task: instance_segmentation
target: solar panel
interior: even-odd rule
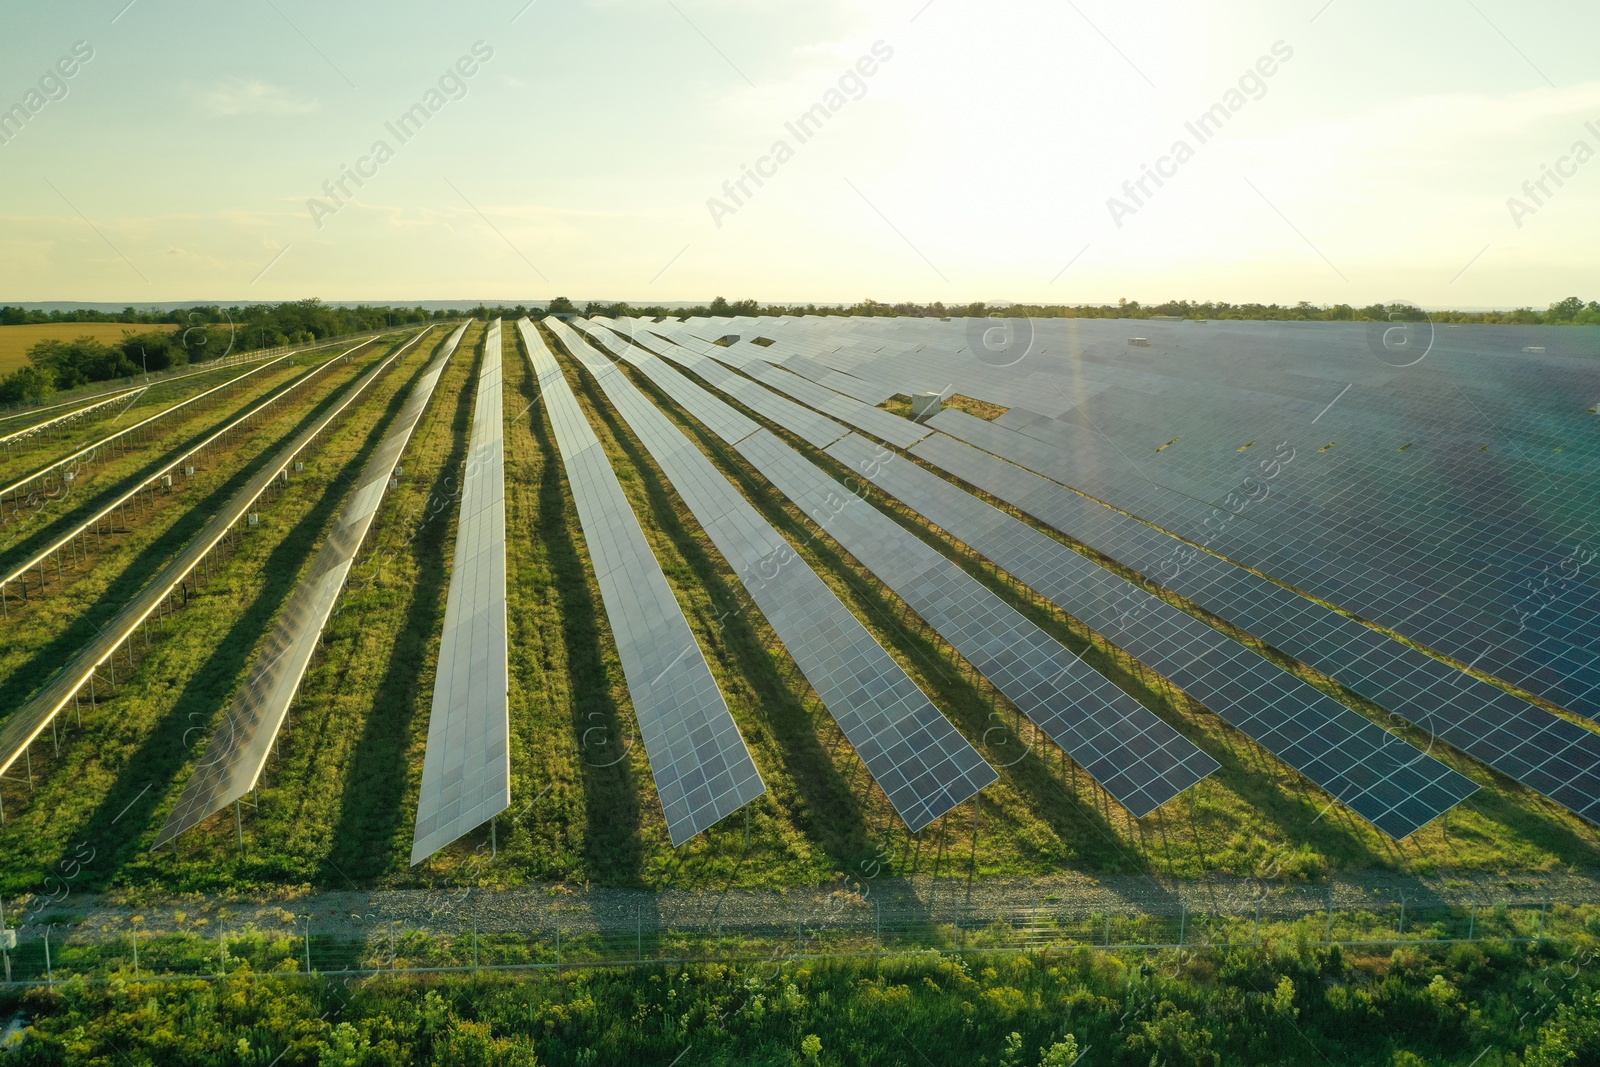
[[[603,450],[556,362],[531,322],[518,322],[565,467],[586,544],[615,640],[673,845],[679,846],[766,792],[764,784],[694,636]]]
[[[1067,752],[1118,801],[1141,817],[1216,770],[1216,762],[973,578],[763,429],[730,444],[758,471],[900,597],[1030,719]],[[703,408],[708,404],[701,388],[637,347],[606,345],[640,368],[678,404]],[[852,435],[844,440],[867,452],[863,464],[888,453]],[[785,400],[786,409],[804,410]]]
[[[1360,482],[1364,472],[1329,463],[1330,471],[1312,473],[1290,488],[1300,472],[1289,466],[1277,486],[1273,508],[1243,513],[1244,521],[1221,527],[1211,543],[1217,550],[1404,630],[1407,635],[1556,702],[1591,715],[1600,714],[1600,665],[1582,647],[1594,637],[1563,621],[1559,603],[1567,569],[1576,579],[1583,569],[1576,557],[1567,561],[1527,548],[1541,579],[1523,587],[1502,585],[1497,604],[1470,588],[1490,562],[1479,553],[1468,563],[1450,565],[1438,560],[1417,561],[1409,568],[1400,561],[1415,554],[1417,545],[1400,543],[1373,522],[1372,508],[1361,509],[1348,486],[1338,485],[1340,473]],[[1037,415],[1016,425],[1026,448],[1044,448],[1041,473],[1067,478],[1065,435],[1082,436],[1057,420]],[[1139,512],[1179,531],[1210,530],[1203,517],[1217,512],[1213,501],[1159,511],[1145,502],[1153,495],[1146,488]],[[1485,610],[1503,612],[1508,604],[1539,608],[1524,621],[1487,618]],[[1540,638],[1527,623],[1543,612],[1549,633]],[[1428,529],[1421,543],[1434,544],[1443,530]],[[1109,487],[1108,493],[1132,500],[1127,491]],[[1426,588],[1414,579],[1419,573],[1431,580]],[[1474,492],[1469,480],[1456,495]],[[1499,524],[1516,526],[1515,516]],[[964,433],[983,430],[963,425]]]
[[[304,430],[232,496],[224,506],[159,574],[104,626],[94,639],[62,666],[36,694],[0,725],[0,776],[22,757],[26,749],[91,680],[95,673],[134,632],[136,628],[160,608],[201,561],[244,516],[257,499],[303,449],[362,394],[367,385],[414,343],[415,339],[368,370],[347,392],[344,398]]]
[[[294,590],[235,697],[217,725],[199,763],[152,847],[156,849],[253,790],[324,628],[404,450],[433,393],[444,367],[466,330],[465,323],[454,331],[410,390],[407,399],[368,460],[338,519]]]
[[[1403,838],[1476,790],[1472,781],[1275,666],[1223,634],[915,464],[892,456],[859,469],[865,476],[1162,675],[1392,837]],[[1012,489],[1005,481],[1009,464],[937,435],[914,450],[1004,500]],[[952,445],[963,452],[950,456]]]
[[[779,392],[794,398],[825,414],[903,448],[908,448],[931,431],[849,395],[844,395],[789,370],[743,353],[737,345],[732,349],[703,343],[701,354],[740,368],[749,376]],[[660,354],[670,355],[670,349]]]
[[[1163,604],[1156,598],[1152,597],[1130,584],[1124,583],[1125,589],[1124,595],[1133,610],[1129,613],[1135,617],[1148,615],[1151,610],[1155,610],[1153,606],[1158,605],[1177,616],[1164,621],[1160,629],[1163,634],[1175,638],[1179,637],[1184,629],[1188,631],[1188,637],[1191,641],[1196,638],[1208,643],[1203,646],[1211,657],[1218,662],[1227,662],[1242,652],[1247,653],[1242,662],[1246,673],[1251,676],[1247,681],[1252,680],[1260,685],[1264,685],[1270,690],[1283,687],[1287,680],[1288,686],[1288,696],[1313,709],[1309,714],[1336,715],[1342,714],[1347,715],[1353,714],[1342,706],[1318,693],[1314,690],[1262,660],[1228,640],[1206,627],[1201,627],[1201,631],[1194,630],[1192,626],[1181,625],[1179,620],[1189,618]],[[852,439],[848,438],[829,451],[842,459],[864,462],[864,457],[850,454],[853,447],[851,443]],[[1223,701],[1225,697],[1220,692],[1212,691],[1209,698],[1196,692],[1197,697],[1214,706]],[[1390,818],[1387,826],[1380,822],[1379,826],[1402,828],[1406,825],[1401,818]],[[1402,744],[1399,740],[1368,723],[1372,729],[1397,744]],[[972,421],[971,417],[959,412],[955,412],[951,414],[959,417],[963,422]],[[1368,804],[1367,811],[1362,811],[1369,816],[1375,805]],[[658,380],[670,392],[670,382]],[[921,510],[916,501],[908,501],[916,510]],[[1378,741],[1377,735],[1369,736],[1369,741]],[[1352,720],[1345,723],[1349,727],[1353,727],[1356,723]],[[882,450],[876,450],[885,456],[890,455]],[[879,413],[891,418],[898,418],[885,413]],[[1234,696],[1230,698],[1237,701],[1240,697]],[[1314,775],[1307,775],[1320,782]],[[922,455],[922,451],[918,449],[917,454]],[[1188,621],[1194,624],[1194,619]],[[1396,836],[1403,836],[1402,832]],[[1454,785],[1459,786],[1459,781]],[[1336,791],[1334,795],[1340,795]],[[1272,748],[1269,743],[1267,747]],[[1357,810],[1361,810],[1358,806]]]
[[[881,404],[900,390],[886,384],[833,368],[796,349],[794,345],[761,346],[753,343],[758,333],[765,328],[765,322],[758,322],[751,326],[752,334],[726,347],[714,346],[730,363],[743,369],[755,361],[784,368],[819,385],[872,406]],[[678,329],[681,324],[670,320],[662,327],[652,329],[691,349],[706,345],[691,333]]]
[[[684,434],[610,362],[599,355],[558,319],[544,320],[593,376],[735,573],[903,821],[913,831],[918,831],[996,780],[998,776],[809,566]]]
[[[410,860],[413,866],[508,808],[510,803],[509,726],[501,321],[495,318],[486,331],[464,476],[454,561],[447,599]]]

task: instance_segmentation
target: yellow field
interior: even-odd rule
[[[0,326],[0,375],[6,374],[26,364],[28,350],[40,341],[49,339],[70,340],[87,335],[108,345],[121,339],[128,332],[140,333],[159,330],[171,331],[178,328],[173,324],[156,324],[152,325],[98,322],[58,323]]]

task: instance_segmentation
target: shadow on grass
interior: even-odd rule
[[[413,813],[404,807],[409,781],[408,749],[412,738],[412,724],[419,702],[419,685],[431,640],[442,624],[450,547],[450,510],[442,510],[430,520],[424,519],[409,547],[418,569],[402,626],[367,714],[362,734],[351,756],[330,852],[317,877],[319,884],[336,885],[347,879],[372,880],[409,861],[409,848],[398,854],[397,832],[402,823],[410,823]],[[475,387],[470,385],[459,392],[451,424],[452,446],[431,487],[428,500],[451,498],[468,449]],[[470,373],[475,384],[481,353]]]
[[[122,870],[145,866],[147,837],[156,829],[151,820],[177,799],[165,788],[194,756],[194,747],[203,741],[286,599],[297,583],[301,569],[344,499],[352,478],[379,440],[382,427],[403,402],[403,390],[390,405],[357,454],[336,472],[329,489],[271,553],[262,569],[263,587],[220,640],[118,774],[117,781],[85,824],[81,837],[97,850],[97,859],[83,888],[91,888]],[[171,862],[161,863],[161,876],[172,889],[212,888],[235,884],[240,861],[219,865],[208,848],[187,865],[180,860],[175,885]],[[283,437],[286,442],[347,393],[348,386],[327,398]],[[251,463],[249,470],[259,469],[268,456]],[[285,873],[277,869],[258,872],[268,876]]]

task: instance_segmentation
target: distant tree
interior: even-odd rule
[[[0,381],[0,403],[11,404],[38,403],[47,399],[55,391],[52,376],[38,367],[24,366],[13,372]]]
[[[188,354],[180,340],[170,331],[151,331],[125,336],[118,346],[127,362],[138,369],[153,372],[167,369],[188,362]]]
[[[563,296],[558,296],[550,302],[547,313],[552,315],[567,314],[576,314],[578,310],[571,300]]]
[[[28,359],[37,368],[50,376],[55,389],[68,389],[91,382],[131,376],[139,370],[139,365],[128,361],[122,349],[109,347],[91,337],[85,336],[72,341],[46,340],[36,344],[29,350]]]
[[[1559,323],[1573,322],[1581,312],[1585,310],[1585,304],[1583,300],[1574,296],[1549,305],[1547,316],[1549,321]]]

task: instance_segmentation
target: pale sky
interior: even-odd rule
[[[1600,300],[1600,4],[1589,2],[1302,0],[1218,3],[989,0],[766,0],[468,0],[438,4],[295,0],[63,0],[0,11],[0,153],[0,301],[549,299],[833,301],[1157,301],[1168,298],[1539,307],[1569,294]],[[786,127],[819,102],[828,118],[804,142]],[[427,121],[404,141],[387,127],[417,103]],[[769,175],[733,201],[722,189],[758,163]],[[1226,120],[1202,142],[1188,127],[1216,104]],[[357,166],[370,174],[338,199],[323,188]],[[1130,197],[1147,164],[1170,175]]]

